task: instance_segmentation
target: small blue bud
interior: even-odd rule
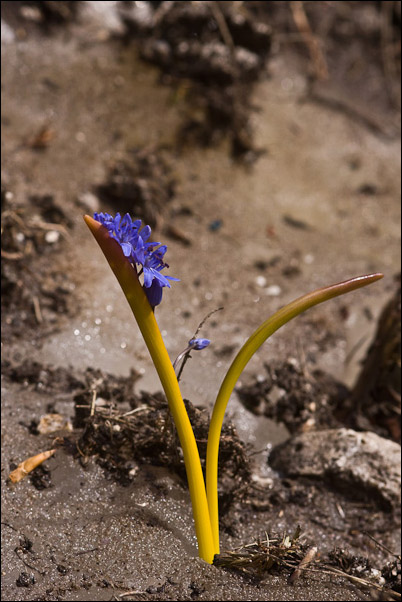
[[[197,350],[201,350],[208,346],[209,345],[211,341],[207,339],[201,338],[194,338],[196,339],[191,339],[189,342],[189,346],[193,348],[191,349]]]

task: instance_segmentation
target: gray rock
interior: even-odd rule
[[[269,458],[270,465],[276,470],[293,477],[305,477],[321,479],[352,497],[374,501],[387,511],[399,506],[401,499],[400,489],[401,483],[401,446],[390,440],[383,438],[372,432],[357,432],[350,429],[343,428],[302,433],[275,447]]]

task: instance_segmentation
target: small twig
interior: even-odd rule
[[[90,388],[89,389],[90,392],[92,392],[92,398],[90,408],[91,408],[90,413],[91,418],[94,415],[95,411],[95,407],[97,395],[97,388],[101,385],[103,381],[103,377],[101,377],[92,382],[92,384]]]
[[[275,36],[275,41],[281,43],[305,43],[305,37],[300,33],[276,33]]]
[[[185,365],[188,360],[191,356],[190,353],[191,351],[194,347],[194,345],[190,345],[181,353],[179,355],[176,359],[173,365],[174,370],[178,366],[180,361],[183,360],[178,373],[177,375],[177,379],[179,382]]]
[[[340,503],[338,501],[335,505],[338,512],[342,519],[345,519],[345,513]]]
[[[4,521],[0,521],[2,522],[0,524],[8,527],[17,533],[21,532],[10,524]]]
[[[145,410],[149,410],[149,407],[145,405],[141,405],[143,406],[139,406],[139,407],[125,413],[120,416],[121,418],[124,417],[129,416],[134,414]]]
[[[28,139],[26,143],[28,147],[34,148],[32,149],[42,150],[48,147],[48,146],[54,138],[56,133],[55,130],[50,127],[50,125],[43,125],[40,129],[33,137]]]
[[[365,579],[351,575],[341,570],[331,567],[326,566],[324,569],[311,569],[307,568],[306,570],[313,572],[316,572],[324,574],[335,574],[345,578],[350,581],[358,584],[377,589],[379,591],[384,591],[384,587],[366,579]],[[392,595],[395,595],[395,600],[401,599],[401,594],[392,590]]]
[[[14,549],[14,551],[19,560],[28,568],[35,571],[42,576],[46,574],[46,572],[38,569],[34,566],[30,564],[20,555],[22,552],[19,546],[18,547]]]
[[[208,313],[203,319],[198,326],[192,338],[192,339],[196,338],[197,335],[200,330],[207,320],[215,313],[224,309],[223,307],[218,307],[220,308],[217,308]]]
[[[56,449],[52,449],[41,453],[34,456],[30,457],[18,465],[18,467],[9,474],[9,478],[11,482],[16,483],[20,481],[24,478],[37,467],[50,457],[55,453]]]
[[[366,531],[362,531],[363,534],[368,536],[379,548],[386,552],[394,557],[394,558],[399,559],[401,556],[393,552],[383,544],[375,539],[371,534]]]
[[[32,299],[34,309],[35,317],[39,325],[43,322],[43,318],[40,306],[39,298],[37,296],[33,296]]]
[[[290,4],[294,21],[302,36],[309,51],[312,63],[314,67],[315,75],[318,80],[328,80],[328,69],[326,61],[317,38],[313,33],[304,8],[303,2],[300,0],[292,0]]]
[[[346,356],[344,361],[345,365],[348,365],[367,339],[367,335],[363,335],[353,346]]]
[[[80,449],[78,441],[75,444],[78,451],[81,457],[85,458],[86,457],[86,453],[85,455],[84,452]]]
[[[153,14],[152,20],[153,24],[154,27],[158,26],[165,16],[171,9],[174,3],[173,1],[169,0],[168,0],[164,2],[161,2],[159,6],[155,11]]]
[[[66,239],[71,240],[71,236],[65,227],[61,224],[49,222],[45,222],[37,219],[33,219],[28,225],[32,228],[38,228],[44,230],[54,230],[60,232]]]
[[[208,3],[212,13],[215,20],[217,24],[223,40],[230,50],[233,60],[235,53],[235,45],[229,29],[224,15],[217,1],[216,0],[212,0]]]
[[[85,555],[86,554],[91,553],[95,551],[98,551],[99,549],[100,548],[96,547],[95,548],[87,550],[81,551],[75,553],[75,556]]]
[[[25,223],[21,217],[15,211],[11,210],[7,210],[2,213],[2,221],[3,221],[8,217],[9,217],[13,220],[20,226],[22,230],[26,232],[27,231],[27,227]]]
[[[91,407],[90,412],[90,414],[91,418],[94,414],[95,412],[95,407],[97,395],[97,393],[96,389],[93,389],[92,394]]]
[[[398,406],[392,405],[391,404],[391,409],[395,412],[399,414],[401,414],[401,403],[402,399],[401,394],[394,390],[394,388],[389,385],[387,389],[393,399],[399,404]]]
[[[1,257],[11,260],[18,260],[22,258],[23,258],[24,254],[21,252],[8,252],[2,249],[1,250]]]
[[[310,548],[304,557],[301,561],[296,569],[292,574],[289,579],[289,583],[293,583],[300,577],[301,573],[307,566],[309,564],[313,561],[317,553],[318,548],[314,546],[314,547]]]

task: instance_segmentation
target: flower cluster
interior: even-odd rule
[[[162,290],[164,286],[170,288],[169,280],[174,281],[179,280],[161,273],[163,269],[169,267],[164,261],[164,256],[167,249],[167,245],[162,245],[158,242],[148,242],[151,235],[151,229],[148,225],[141,228],[142,223],[141,220],[133,220],[127,212],[122,218],[119,212],[115,217],[107,213],[96,213],[94,215],[94,219],[106,227],[111,237],[119,243],[125,255],[136,269],[137,265],[141,266],[140,271],[144,276],[144,288],[150,303],[152,307],[159,305],[162,299]]]

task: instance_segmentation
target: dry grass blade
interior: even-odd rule
[[[334,567],[326,566],[324,564],[323,568],[319,567],[316,569],[305,569],[324,574],[334,574],[344,578],[353,583],[361,586],[376,590],[388,596],[387,598],[380,598],[386,600],[401,600],[401,595],[398,591],[391,590],[384,586],[367,579],[353,575],[352,575]]]
[[[284,535],[280,537],[266,537],[265,541],[258,541],[244,545],[232,551],[225,552],[215,556],[214,562],[215,566],[239,571],[262,579],[271,573],[277,574],[283,572],[290,574],[288,583],[293,584],[304,573],[311,573],[323,575],[337,575],[362,588],[378,592],[381,597],[375,599],[388,600],[400,600],[401,596],[397,586],[394,590],[390,582],[384,584],[384,579],[379,577],[380,571],[370,571],[365,576],[341,569],[328,563],[329,558],[317,560],[318,546],[309,547],[299,541],[300,531],[299,526],[293,536]]]
[[[313,33],[304,8],[302,0],[293,0],[290,4],[294,21],[305,43],[308,48],[314,69],[315,75],[318,80],[324,80],[328,79],[328,69],[325,57],[320,47],[318,39]]]
[[[55,453],[56,449],[52,449],[41,453],[34,456],[30,457],[18,465],[18,467],[9,474],[9,478],[11,482],[16,483],[20,481],[41,464]]]
[[[247,573],[252,573],[262,577],[265,573],[275,570],[277,571],[284,568],[296,569],[306,556],[306,545],[299,542],[300,529],[291,537],[285,534],[281,537],[266,537],[266,541],[259,541],[244,545],[236,550],[228,552],[215,556],[214,563],[215,566],[237,569]]]
[[[290,576],[289,581],[290,583],[294,583],[300,576],[303,569],[305,569],[314,560],[318,550],[315,546],[309,549],[304,557],[301,561],[294,573]]]
[[[235,53],[235,45],[223,13],[218,3],[214,0],[209,2],[210,8],[218,27],[224,42],[229,48],[233,57]]]

